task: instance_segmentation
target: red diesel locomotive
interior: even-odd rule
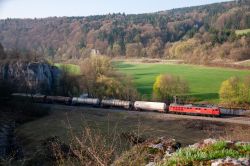
[[[169,107],[169,112],[176,113],[184,114],[197,115],[203,115],[207,116],[205,115],[212,116],[220,116],[221,114],[220,109],[217,107],[205,107],[190,105],[185,105],[171,104]]]

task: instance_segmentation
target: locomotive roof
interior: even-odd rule
[[[179,106],[190,107],[203,108],[220,108],[218,106],[208,105],[200,105],[186,104],[184,105],[180,104],[176,104],[173,103],[169,105],[172,106]]]

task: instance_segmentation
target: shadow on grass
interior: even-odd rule
[[[197,100],[201,101],[210,100],[219,99],[219,94],[217,93],[202,93],[200,94],[195,94],[187,95],[188,97],[197,99]]]
[[[219,94],[217,93],[203,93],[201,94],[192,94],[184,96],[182,97],[189,99],[194,102],[205,101],[209,101],[219,99]],[[137,89],[141,95],[145,97],[147,99],[151,99],[152,97],[152,87],[139,87],[141,88],[137,88]]]
[[[148,76],[157,75],[157,73],[153,72],[155,73],[151,72],[153,73],[144,73],[136,74],[136,76],[145,76],[150,75]]]

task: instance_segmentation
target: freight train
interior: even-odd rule
[[[142,111],[154,111],[162,113],[168,113],[183,114],[196,115],[209,116],[218,117],[222,114],[219,107],[209,106],[203,106],[187,105],[173,104],[167,105],[166,103],[160,102],[137,101],[127,101],[116,99],[109,99],[87,98],[71,97],[55,96],[39,95],[35,95],[20,93],[14,93],[13,92],[12,97],[19,100],[25,100],[29,99],[37,103],[63,104],[75,106],[82,106],[87,105],[96,107],[107,108],[122,108],[127,110]]]

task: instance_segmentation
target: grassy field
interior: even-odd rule
[[[217,102],[219,97],[218,93],[221,83],[232,76],[237,76],[242,77],[250,74],[250,70],[240,70],[223,68],[219,68],[199,66],[192,65],[176,64],[147,64],[139,63],[135,64],[126,62],[116,62],[115,65],[116,69],[127,74],[132,76],[134,80],[135,85],[141,94],[148,98],[151,98],[153,84],[157,75],[167,73],[180,76],[188,81],[190,87],[190,91],[188,95],[190,95],[195,98],[205,101]]]
[[[242,30],[237,30],[235,31],[236,35],[243,35],[249,33],[250,33],[250,29],[246,29]]]
[[[60,69],[64,68],[72,74],[77,75],[81,74],[80,73],[80,67],[78,65],[70,64],[65,64],[55,63],[57,64],[53,64]]]

